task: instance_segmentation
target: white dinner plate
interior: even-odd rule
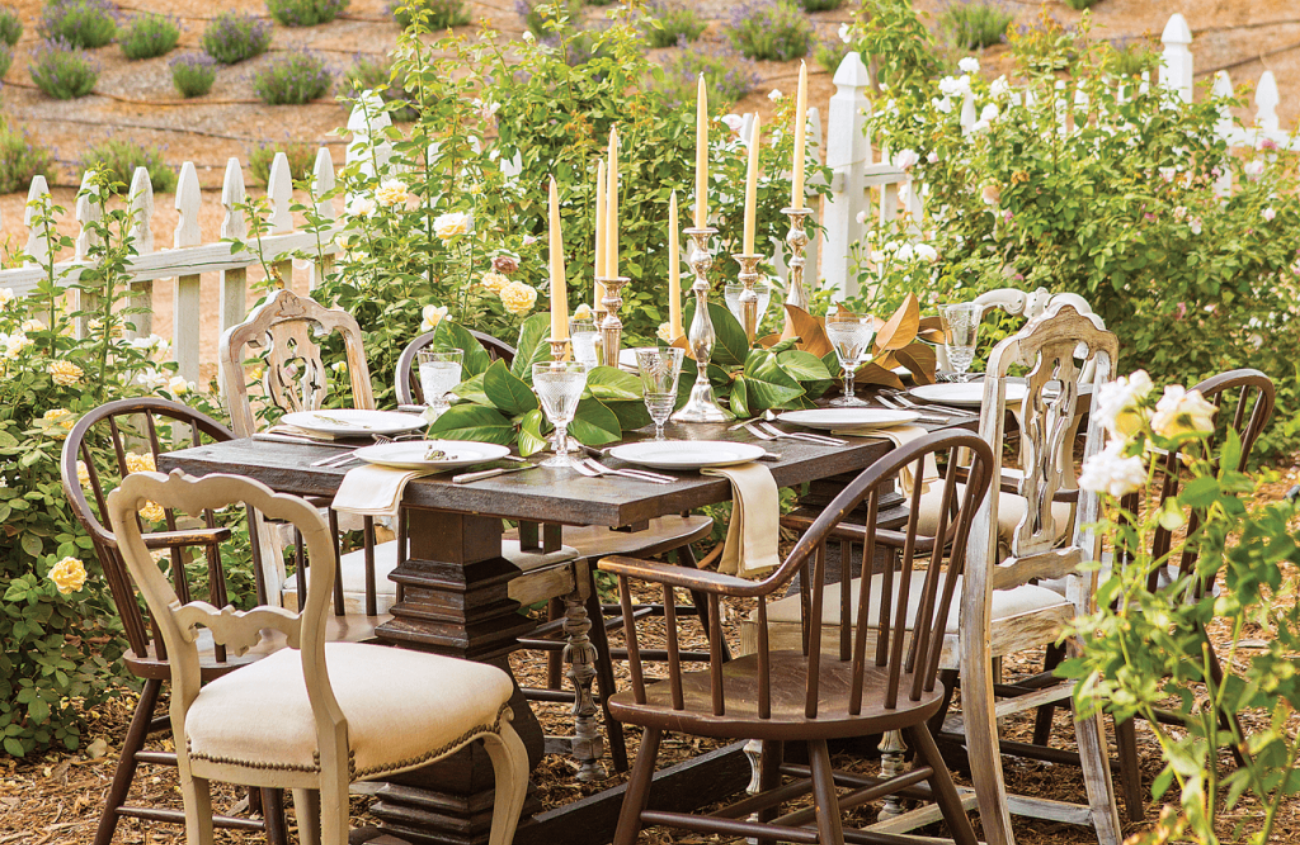
[[[619,357],[619,364],[620,368],[636,373],[639,372],[639,367],[635,349],[627,348],[620,350]]]
[[[449,440],[403,441],[375,445],[362,448],[356,451],[355,456],[368,463],[405,470],[454,469],[501,459],[510,453],[509,447],[484,442]],[[442,452],[442,457],[430,457],[431,453]]]
[[[982,404],[985,386],[982,381],[963,383],[940,383],[916,386],[910,389],[909,394],[922,401],[959,407],[979,408]],[[1006,399],[1008,403],[1021,401],[1027,392],[1024,384],[1010,383],[1005,386]]]
[[[752,444],[727,441],[690,441],[670,440],[666,441],[644,441],[616,446],[607,451],[610,456],[626,462],[659,469],[686,470],[735,465],[759,459],[767,452],[763,447]]]
[[[909,423],[919,419],[921,415],[917,412],[892,410],[875,408],[861,408],[849,407],[800,410],[781,413],[777,416],[778,421],[810,428],[830,431],[848,428],[882,428]]]
[[[425,427],[429,424],[421,417],[416,415],[387,411],[348,409],[329,409],[331,410],[297,412],[286,414],[280,421],[285,424],[312,431],[338,436],[390,435],[404,433]]]

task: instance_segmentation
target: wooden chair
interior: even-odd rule
[[[154,719],[154,710],[164,682],[172,678],[171,654],[140,606],[126,568],[118,537],[107,527],[106,484],[113,486],[147,455],[153,459],[174,445],[192,445],[233,439],[233,434],[219,422],[186,406],[156,397],[115,401],[91,411],[79,420],[65,441],[61,461],[62,485],[72,511],[91,539],[122,624],[128,647],[124,661],[129,672],[144,683],[105,801],[93,841],[94,845],[110,845],[120,818],[129,817],[180,824],[184,814],[164,807],[129,807],[126,802],[139,763],[177,765],[175,753],[144,750],[149,735],[168,729],[167,719]],[[204,513],[201,525],[180,527],[174,511],[165,508],[160,529],[142,536],[145,547],[168,556],[177,594],[187,601],[195,594],[224,605],[231,594],[219,545],[231,538],[230,528],[219,526],[211,510]],[[277,845],[286,843],[282,798],[278,790],[254,790],[249,803],[262,808],[264,820],[220,816],[214,820],[218,827],[265,830],[269,840]],[[218,678],[269,653],[267,646],[236,656],[204,638],[197,665],[202,681]],[[191,549],[201,549],[207,563],[206,572],[187,570]],[[95,462],[92,445],[109,447],[113,463],[108,467]],[[257,602],[265,602],[259,578]]]
[[[178,471],[169,476],[150,472],[131,474],[107,499],[110,520],[128,570],[138,584],[171,657],[173,678],[170,717],[175,737],[189,844],[212,845],[214,839],[209,783],[214,780],[294,791],[300,842],[306,845],[345,845],[348,840],[350,782],[379,778],[425,766],[481,738],[494,766],[497,787],[489,845],[509,845],[528,789],[527,749],[510,724],[513,681],[504,671],[489,665],[403,649],[327,641],[326,626],[336,568],[333,535],[314,505],[300,498],[278,494],[253,479],[217,474],[194,480]],[[153,561],[135,513],[150,500],[194,514],[235,505],[247,505],[269,517],[294,525],[307,546],[312,581],[301,612],[267,604],[246,612],[181,598]],[[263,646],[270,637],[282,638],[287,647],[201,686],[200,627],[214,643],[238,656]],[[249,718],[258,711],[275,713],[275,719]]]
[[[958,591],[974,514],[988,491],[993,459],[989,445],[970,433],[949,431],[928,435],[890,453],[858,476],[819,517],[775,572],[759,581],[627,557],[603,558],[598,567],[618,575],[625,617],[632,618],[631,579],[662,585],[667,611],[668,680],[647,685],[639,656],[641,650],[635,624],[626,630],[633,687],[610,700],[617,718],[646,728],[624,801],[614,845],[632,845],[642,825],[666,825],[731,837],[815,843],[903,841],[871,831],[844,831],[841,812],[900,790],[933,799],[955,842],[973,845],[975,836],[927,724],[943,705],[944,691],[936,682],[948,623]],[[932,544],[927,561],[917,561],[917,519],[909,519],[900,570],[877,573],[865,562],[861,579],[849,583],[847,560],[838,583],[826,584],[827,541],[837,540],[846,559],[854,543],[863,543],[863,562],[872,561],[875,552],[874,521],[898,471],[913,463],[919,472],[928,454],[945,453],[955,469],[957,449],[969,449],[973,457],[968,483],[959,487],[954,469],[940,484],[953,513],[951,544]],[[646,810],[660,740],[665,730],[724,739],[764,740],[764,762],[759,793],[705,816]],[[890,730],[902,730],[918,753],[913,769],[900,777],[887,779],[842,775],[831,770],[827,740],[877,734]],[[714,660],[706,671],[684,672],[679,657],[674,591],[677,586],[705,593],[711,625],[709,643]],[[721,599],[756,599],[758,626],[757,652],[722,663]],[[780,599],[795,573],[801,573],[799,634],[791,641],[777,643],[767,636],[768,603]],[[807,742],[811,765],[805,768],[782,765],[783,742]],[[781,805],[812,792],[814,806],[777,816]],[[864,501],[869,515],[866,528],[841,522]],[[830,634],[824,621],[828,616],[838,623],[838,631]],[[841,797],[835,787],[842,782],[855,787]],[[782,785],[783,773],[805,776]],[[740,820],[756,812],[758,821]]]

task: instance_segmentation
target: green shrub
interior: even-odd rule
[[[816,12],[833,10],[839,8],[842,4],[843,0],[800,0],[802,7],[808,12]]]
[[[27,67],[34,83],[47,95],[62,100],[75,99],[91,93],[103,68],[98,60],[84,51],[75,49],[66,40],[43,40],[32,52],[32,60]]]
[[[0,7],[0,40],[11,47],[17,44],[23,32],[23,26],[20,18],[12,7]]]
[[[200,41],[204,51],[215,60],[223,64],[234,64],[262,54],[269,48],[272,38],[271,25],[251,15],[242,15],[232,12],[225,12],[210,21]]]
[[[108,0],[49,0],[44,7],[39,32],[45,38],[51,40],[63,39],[74,47],[87,48],[98,48],[110,43],[116,35],[118,11],[115,4]]]
[[[1113,50],[1106,57],[1107,65],[1112,73],[1118,76],[1128,78],[1139,76],[1146,71],[1156,71],[1160,65],[1160,52],[1150,40],[1142,38],[1135,39],[1122,38],[1112,42]]]
[[[158,57],[166,54],[176,47],[180,34],[180,28],[177,20],[173,17],[155,13],[144,13],[133,16],[120,35],[119,42],[124,54],[128,59],[135,60]]]
[[[47,149],[32,142],[28,133],[9,125],[0,125],[0,195],[27,190],[32,179],[38,175],[49,177],[52,172],[53,158]]]
[[[801,9],[788,0],[750,0],[734,9],[726,34],[731,43],[745,58],[784,61],[806,56],[811,49],[815,36],[814,27]]]
[[[294,181],[308,180],[313,174],[317,148],[306,142],[298,142],[287,140],[283,142],[265,142],[252,149],[249,154],[249,166],[253,178],[264,186],[268,184],[271,166],[277,153],[284,152],[289,162],[291,176]]]
[[[515,10],[523,19],[526,27],[537,39],[547,39],[558,33],[571,31],[580,23],[584,0],[516,0]]]
[[[1089,9],[1098,4],[1102,0],[1063,0],[1064,3],[1072,9],[1078,11]]]
[[[679,0],[651,0],[645,7],[646,16],[643,27],[646,39],[650,46],[656,48],[672,47],[684,42],[696,41],[706,28],[706,22],[701,20],[695,9],[685,5]]]
[[[323,97],[329,90],[332,83],[332,75],[327,68],[323,58],[309,53],[287,53],[276,57],[255,72],[253,82],[254,91],[266,103],[272,105],[299,105]]]
[[[1015,11],[1003,5],[1003,0],[950,0],[939,16],[940,26],[960,49],[980,49],[1001,43],[1006,37],[1008,27],[1015,17]]]
[[[728,105],[734,104],[750,92],[760,80],[754,62],[739,55],[733,50],[697,44],[690,44],[666,56],[662,66],[662,82],[654,87],[655,91],[671,109],[696,101],[699,75],[704,75],[711,102]]]
[[[208,55],[192,53],[179,56],[171,61],[170,66],[174,85],[184,98],[189,98],[206,95],[212,89],[217,73],[217,61]]]
[[[428,31],[435,32],[470,23],[471,16],[464,0],[389,0],[388,9],[396,22],[404,29],[409,28],[417,15],[422,21],[424,26]]]
[[[376,90],[385,103],[401,103],[401,107],[388,112],[392,121],[405,123],[415,120],[418,115],[418,110],[414,102],[416,96],[415,92],[409,91],[404,92],[392,82],[392,59],[386,56],[381,58],[363,57],[344,74],[342,82],[344,95],[355,97],[365,90]]]
[[[332,21],[348,7],[350,0],[266,0],[266,6],[270,14],[278,23],[290,27],[302,27],[313,26]]]
[[[0,78],[7,74],[12,64],[13,56],[13,50],[7,45],[0,42]]]
[[[111,137],[89,148],[80,162],[82,170],[94,170],[110,173],[113,181],[130,185],[136,169],[143,166],[147,171],[155,193],[174,193],[178,178],[176,172],[165,163],[161,149],[157,147],[146,147],[129,138]]]

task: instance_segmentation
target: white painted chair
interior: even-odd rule
[[[108,498],[109,516],[124,559],[157,624],[171,659],[173,689],[170,706],[190,845],[213,845],[210,780],[293,790],[300,840],[307,845],[344,845],[348,840],[348,784],[423,767],[481,738],[496,771],[496,796],[489,845],[509,845],[527,792],[527,751],[511,725],[513,684],[508,675],[494,666],[414,651],[354,643],[326,642],[325,624],[336,571],[332,533],[314,506],[302,499],[277,493],[251,479],[222,474],[196,479],[177,473],[132,473]],[[196,601],[183,604],[149,553],[135,514],[151,501],[190,513],[242,504],[295,526],[309,550],[311,587],[300,613],[268,605],[244,612]],[[197,641],[200,627],[234,653],[244,653],[273,632],[283,635],[289,646],[201,687]],[[258,712],[276,714],[274,719],[256,718]]]

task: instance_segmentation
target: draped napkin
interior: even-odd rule
[[[888,428],[846,428],[833,431],[836,435],[858,436],[872,438],[881,438],[889,440],[898,448],[928,434],[927,430],[917,425],[899,425]],[[924,458],[923,476],[920,480],[923,494],[927,491],[931,481],[937,480],[940,476],[934,454],[930,453]],[[904,495],[910,496],[917,481],[914,477],[913,464],[909,463],[899,471],[900,486]]]
[[[431,474],[437,470],[404,470],[368,464],[352,469],[346,474],[332,503],[333,510],[367,516],[396,516],[406,485],[413,479]]]
[[[337,435],[329,433],[282,423],[267,427],[265,434],[276,434],[309,439],[324,442],[333,442],[337,440],[354,440],[369,437],[364,431],[349,435]]]
[[[718,569],[723,574],[744,576],[761,574],[779,565],[778,547],[780,510],[778,488],[768,468],[755,462],[732,466],[700,469],[703,475],[726,477],[731,482],[733,498],[733,511]]]

